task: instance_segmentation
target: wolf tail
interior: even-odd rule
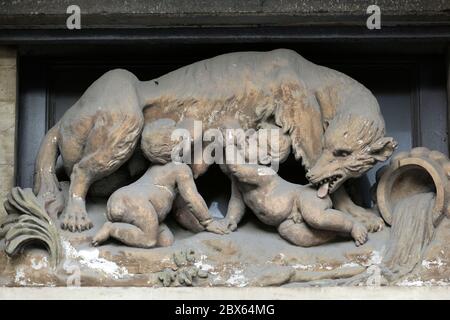
[[[59,212],[61,212],[64,206],[64,199],[56,176],[55,169],[56,161],[59,154],[58,140],[59,138],[59,123],[58,123],[48,131],[43,140],[40,146],[35,166],[34,181],[33,192],[43,204],[48,214],[52,216],[56,217]]]

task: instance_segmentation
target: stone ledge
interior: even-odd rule
[[[243,2],[239,0],[193,0],[189,1],[161,0],[146,1],[142,0],[129,1],[125,3],[121,0],[101,1],[78,0],[77,4],[81,8],[83,28],[93,28],[171,26],[226,25],[309,25],[313,24],[326,25],[365,25],[367,7],[374,2],[370,0],[358,1],[308,0],[252,0]],[[66,8],[73,3],[68,0],[42,1],[23,0],[17,3],[9,1],[0,1],[0,26],[12,28],[55,28],[64,29],[67,17]],[[446,1],[434,0],[380,0],[376,2],[382,10],[383,23],[390,24],[426,23],[431,25],[440,24],[450,25],[450,3]]]
[[[0,300],[33,299],[39,300],[52,299],[75,300],[93,299],[104,300],[125,300],[130,299],[149,300],[153,299],[170,300],[193,300],[197,299],[220,300],[245,300],[249,299],[282,300],[325,300],[334,299],[343,300],[378,299],[383,300],[387,299],[416,300],[422,299],[435,300],[450,300],[450,287],[371,287],[367,288],[357,287],[298,288],[177,288],[126,288],[122,287],[108,288],[93,287],[47,288],[4,288],[0,288]]]
[[[235,14],[256,13],[279,14],[283,13],[294,14],[352,14],[360,12],[365,13],[368,6],[375,3],[371,0],[357,0],[347,1],[325,0],[251,0],[247,1],[233,0],[191,0],[187,1],[169,0],[133,0],[125,2],[121,0],[99,0],[94,2],[90,0],[79,0],[75,3],[81,8],[82,13],[107,15],[115,13],[144,14],[158,14],[173,15],[206,13],[211,14]],[[66,14],[66,8],[74,3],[70,0],[23,0],[14,2],[2,0],[0,4],[1,13],[15,15],[26,14],[32,16]],[[420,13],[432,14],[443,13],[450,9],[450,2],[438,0],[379,0],[375,2],[383,11],[399,15],[403,14]]]

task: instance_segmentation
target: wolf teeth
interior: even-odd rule
[[[336,181],[343,177],[342,176],[341,174],[337,174],[337,175],[332,176],[324,179],[318,182],[312,184],[315,188],[319,188],[321,186],[326,183],[329,183],[329,188],[331,189]]]
[[[338,174],[324,179],[314,184],[314,187],[319,187],[326,183],[330,183],[329,184],[330,189],[331,189],[335,182],[341,178],[343,176]]]

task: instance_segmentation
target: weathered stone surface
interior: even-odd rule
[[[8,67],[1,67],[0,70],[0,101],[15,101],[16,97],[16,68],[15,66],[12,66]]]
[[[14,174],[16,118],[16,51],[10,47],[0,47],[0,221],[6,213],[3,207],[4,198],[13,186]]]
[[[292,0],[252,0],[243,2],[238,0],[195,0],[191,1],[161,0],[146,1],[142,0],[135,0],[124,2],[120,0],[100,1],[79,0],[75,3],[81,8],[82,16],[82,24],[84,28],[107,27],[144,27],[166,25],[228,25],[232,24],[247,25],[305,25],[315,23],[326,25],[348,24],[355,25],[365,25],[366,9],[374,1]],[[52,1],[48,0],[41,1],[23,0],[19,2],[4,1],[0,1],[0,24],[13,28],[34,27],[41,27],[64,28],[67,17],[66,10],[68,6],[74,4],[73,1],[67,0]],[[387,24],[417,22],[426,22],[430,24],[443,24],[448,25],[450,21],[449,16],[450,3],[446,1],[434,0],[405,0],[401,1],[385,0],[375,2],[382,9],[383,21]]]
[[[0,165],[8,165],[13,166],[14,164],[14,159],[15,155],[14,148],[14,133],[15,129],[13,125],[9,127],[0,131],[0,151],[1,155],[0,160]]]
[[[13,167],[10,165],[0,165],[0,178],[1,176],[0,192],[4,194],[10,191],[13,181],[13,177],[12,175],[13,171]]]
[[[0,268],[4,268],[0,284],[15,286],[31,286],[41,284],[48,286],[66,286],[72,270],[80,270],[80,286],[164,286],[159,277],[161,273],[169,269],[178,273],[190,267],[195,267],[206,272],[207,277],[194,279],[194,286],[245,287],[282,285],[294,282],[298,284],[330,277],[338,278],[363,272],[367,266],[378,263],[383,244],[389,234],[388,229],[372,235],[369,242],[362,247],[357,248],[351,240],[345,240],[335,243],[313,248],[302,248],[289,244],[276,234],[276,230],[263,229],[257,220],[249,221],[240,227],[238,231],[223,236],[207,232],[193,234],[170,222],[176,240],[172,246],[151,249],[131,248],[113,241],[99,247],[93,247],[91,243],[93,237],[105,220],[105,201],[95,201],[88,204],[88,209],[94,223],[94,228],[82,233],[72,233],[68,231],[60,230],[65,254],[65,260],[56,271],[49,270],[49,258],[40,250],[28,248],[22,256],[1,263],[3,249],[0,255]],[[184,259],[180,253],[188,253],[192,251],[193,260]],[[186,286],[175,282],[169,286]],[[36,265],[44,265],[37,273]]]
[[[7,195],[13,186],[14,182],[14,166],[12,165],[4,165],[0,164],[0,222],[6,215],[6,211],[4,210],[3,203],[6,198]]]
[[[92,238],[106,219],[104,215],[106,201],[96,201],[88,204],[88,209],[94,221],[94,229],[81,233],[73,233],[61,230],[66,261],[55,271],[50,270],[48,255],[41,249],[27,248],[21,256],[7,260],[2,250],[0,257],[1,284],[11,286],[73,286],[78,284],[73,281],[75,272],[80,275],[79,283],[82,287],[93,286],[104,286],[119,287],[128,286],[163,287],[159,274],[169,269],[178,272],[190,267],[206,271],[207,278],[195,278],[193,285],[204,287],[236,287],[275,286],[291,287],[323,285],[323,281],[338,280],[362,272],[370,266],[377,266],[383,258],[389,234],[389,228],[371,235],[366,245],[356,248],[352,241],[343,239],[336,243],[310,248],[301,248],[287,243],[272,230],[261,228],[261,223],[253,219],[245,223],[236,232],[223,236],[205,232],[193,234],[171,223],[175,236],[175,244],[170,247],[149,249],[131,248],[112,241],[103,246],[96,248],[91,245]],[[435,239],[427,250],[420,268],[406,279],[396,284],[399,286],[436,286],[447,285],[450,278],[448,240],[449,219],[438,227]],[[196,261],[189,262],[179,258],[179,253],[192,251]],[[186,284],[173,283],[169,286],[185,286]]]
[[[15,102],[8,102],[0,101],[0,165],[14,165],[14,155],[15,119]]]

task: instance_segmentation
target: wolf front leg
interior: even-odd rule
[[[384,222],[382,218],[377,216],[369,210],[359,206],[354,203],[345,189],[344,186],[339,187],[331,196],[333,203],[334,208],[341,211],[349,213],[351,215],[360,222],[365,225],[369,232],[376,232],[381,230],[384,226]]]

